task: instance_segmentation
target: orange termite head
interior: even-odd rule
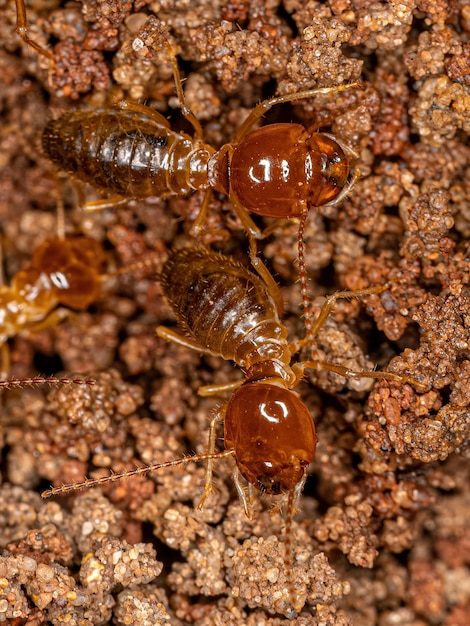
[[[83,310],[89,307],[98,298],[101,288],[100,276],[106,259],[100,243],[92,239],[81,237],[60,239],[56,237],[47,239],[32,254],[30,270],[44,276],[58,302],[63,305],[79,310]]]
[[[334,200],[348,183],[349,173],[349,160],[342,148],[333,138],[296,124],[272,124],[252,132],[237,145],[233,151],[229,168],[230,190],[247,210],[264,216],[279,218],[297,217],[313,206],[321,206]]]
[[[290,492],[302,480],[307,467],[314,458],[317,439],[313,420],[307,408],[296,393],[279,384],[255,383],[249,382],[236,391],[229,400],[225,417],[225,448],[235,450],[234,458],[241,473],[249,483],[270,494]]]

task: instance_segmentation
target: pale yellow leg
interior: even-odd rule
[[[356,83],[351,83],[346,85],[338,85],[333,87],[317,88],[301,91],[271,98],[263,101],[254,108],[239,128],[232,143],[235,146],[251,131],[257,120],[273,107],[279,104],[290,102],[312,97],[318,94],[324,94],[341,92],[359,85]]]
[[[26,9],[24,0],[15,0],[17,17],[16,30],[17,34],[22,38],[25,43],[35,50],[37,53],[46,57],[52,61],[53,57],[52,53],[38,44],[38,43],[28,37],[28,33]]]
[[[158,326],[156,330],[157,336],[169,342],[175,343],[179,345],[203,354],[211,355],[215,356],[219,356],[219,355],[205,348],[196,342],[187,337],[183,336],[176,332],[171,330],[164,326]]]
[[[211,420],[209,433],[208,454],[214,454],[215,452],[217,430],[217,426],[224,420],[226,412],[226,403],[217,412],[214,418]],[[212,480],[214,460],[210,458],[207,462],[205,477],[205,485],[203,494],[197,507],[199,510],[203,508],[205,502],[213,489]]]
[[[135,102],[127,100],[122,100],[117,103],[117,105],[120,109],[129,111],[139,113],[148,117],[152,119],[159,124],[167,128],[170,128],[170,124],[168,120],[161,114],[157,111],[145,105]]]

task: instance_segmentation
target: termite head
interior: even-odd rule
[[[100,276],[105,262],[105,257],[101,245],[93,239],[81,237],[61,239],[57,237],[48,239],[33,252],[31,260],[31,265],[25,280],[51,292],[59,303],[78,310],[83,310],[87,308],[98,298],[101,288]],[[34,275],[38,276],[33,280]]]
[[[297,217],[314,206],[321,206],[334,200],[348,183],[349,173],[349,160],[342,148],[333,138],[328,135],[315,132],[313,128],[306,130],[303,126],[296,124],[272,124],[252,132],[234,148],[230,164],[230,189],[237,199],[248,211],[269,217],[282,218]]]
[[[289,492],[302,481],[307,467],[313,459],[317,440],[314,423],[310,413],[298,395],[280,384],[259,383],[247,383],[233,394],[228,404],[225,419],[225,448],[235,450],[234,458],[241,473],[249,483],[270,494],[275,494]]]

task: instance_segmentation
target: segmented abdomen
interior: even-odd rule
[[[182,134],[174,132],[150,118],[145,118],[133,113],[121,111],[100,111],[96,112],[80,111],[65,115],[48,123],[43,132],[42,143],[47,156],[62,170],[96,187],[125,197],[142,198],[154,195],[161,197],[171,194],[185,194],[192,190],[188,183],[189,158],[194,149],[193,140]]]
[[[279,319],[276,307],[264,284],[259,277],[228,257],[199,248],[181,249],[172,254],[164,267],[160,278],[163,290],[180,324],[198,343],[224,358],[233,360],[242,367],[246,366],[245,360],[247,355],[257,350],[260,356],[254,360],[263,360],[263,352],[268,359],[274,349],[277,353],[279,343],[285,344],[287,332]]]

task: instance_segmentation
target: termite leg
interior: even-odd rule
[[[409,376],[380,371],[353,370],[341,365],[319,360],[305,361],[301,364],[297,364],[302,368],[327,371],[332,372],[346,378],[351,378],[355,379],[366,378],[384,380],[401,383],[407,383],[411,384],[419,389],[425,389],[426,387],[423,383]]]
[[[346,378],[371,378],[403,383],[409,383],[419,388],[425,388],[425,386],[414,378],[400,374],[395,374],[391,372],[372,372],[364,370],[354,371],[344,366],[313,358],[312,360],[294,364],[292,368],[299,380],[302,378],[304,369],[322,370],[335,373]],[[331,312],[337,301],[341,299],[359,298],[363,296],[368,296],[382,293],[391,287],[387,284],[354,291],[339,291],[327,297],[316,320],[309,327],[307,324],[307,335],[304,339],[291,344],[292,353],[299,350],[304,345],[309,344],[313,355],[315,355],[315,338]]]
[[[0,371],[0,381],[6,381],[11,368],[10,353],[10,349],[8,343],[4,342],[1,346],[0,355],[1,366]]]
[[[16,23],[16,33],[22,38],[24,42],[36,51],[36,52],[52,61],[53,59],[53,55],[48,49],[44,48],[28,36],[28,30],[25,0],[15,0],[17,20]]]
[[[209,432],[209,438],[207,454],[210,455],[215,455],[216,438],[217,434],[216,430],[218,425],[225,419],[226,409],[226,403],[217,412],[214,418],[211,420]],[[205,484],[203,494],[197,508],[200,511],[203,507],[205,502],[210,495],[213,487],[212,481],[214,458],[208,456],[205,475]]]
[[[82,204],[83,207],[86,212],[105,211],[103,210],[113,209],[118,208],[116,207],[127,205],[132,198],[123,198],[119,196],[109,198],[101,199],[94,201],[86,202]]]
[[[117,103],[118,108],[129,111],[142,114],[152,119],[161,125],[165,126],[166,128],[170,128],[170,124],[168,120],[161,114],[157,111],[145,105],[135,102],[127,100],[122,100]]]
[[[244,379],[241,380],[223,384],[211,385],[206,385],[199,387],[197,394],[202,397],[209,397],[220,394],[235,391],[241,387],[245,383]]]
[[[312,320],[310,309],[306,300],[304,300],[304,310],[306,330],[306,338],[293,342],[289,346],[291,354],[295,354],[305,345],[309,344],[313,357],[315,353],[315,338],[321,328],[325,323],[338,299],[348,299],[380,294],[390,288],[390,284],[385,284],[354,291],[348,290],[337,292],[326,297],[316,321]],[[387,380],[395,382],[409,383],[418,388],[425,388],[425,386],[413,377],[389,372],[375,371],[357,371],[351,370],[344,366],[313,358],[312,360],[294,364],[293,369],[299,381],[302,377],[305,369],[330,371],[346,378],[366,378]]]
[[[264,263],[259,257],[257,253],[257,249],[256,240],[251,237],[249,239],[250,244],[249,253],[251,264],[264,282],[275,304],[280,317],[283,315],[284,309],[282,294],[279,286]]]
[[[29,332],[35,333],[55,327],[61,323],[65,319],[74,315],[73,311],[65,308],[57,308],[52,311],[47,317],[40,321],[34,324],[26,326]]]
[[[312,328],[313,337],[316,336],[330,314],[336,303],[340,299],[360,298],[365,296],[381,294],[391,287],[388,283],[384,285],[379,285],[359,290],[349,290],[339,291],[327,296],[318,316]]]
[[[73,186],[75,190],[77,198],[77,206],[86,212],[104,211],[110,209],[114,209],[128,204],[133,198],[118,196],[114,196],[91,201],[87,201],[83,185],[78,181],[73,181]]]
[[[172,66],[176,92],[180,104],[180,108],[183,115],[194,128],[194,139],[202,139],[203,133],[201,125],[199,121],[187,104],[182,86],[182,81],[179,69],[177,57],[170,43],[166,42],[169,53]]]
[[[252,129],[257,120],[261,117],[274,106],[280,104],[299,100],[312,97],[318,94],[324,94],[341,92],[356,86],[360,83],[355,82],[344,85],[338,85],[333,87],[317,88],[306,90],[280,96],[276,96],[263,101],[253,108],[253,109],[239,128],[235,135],[232,145],[236,146]]]
[[[302,215],[299,223],[298,240],[298,254],[299,272],[306,336],[304,339],[294,343],[293,345],[297,346],[293,353],[299,350],[301,346],[309,343],[313,354],[315,351],[315,338],[334,307],[337,300],[342,299],[358,298],[369,295],[374,295],[379,294],[387,290],[390,286],[389,284],[376,286],[360,290],[351,291],[351,290],[340,291],[327,296],[318,316],[315,321],[313,320],[307,287],[307,274],[305,265],[303,232],[308,214],[306,210]]]
[[[262,231],[258,228],[249,215],[247,211],[240,202],[237,198],[234,193],[230,193],[229,199],[233,206],[235,211],[239,218],[242,223],[244,229],[248,234],[251,237],[258,240],[263,239],[263,235]]]
[[[206,355],[215,356],[219,356],[196,342],[187,337],[183,336],[176,332],[164,326],[158,326],[156,330],[156,335],[165,340]],[[242,386],[245,380],[240,380],[238,381],[214,385],[201,386],[198,390],[198,394],[203,397],[208,397],[235,390]]]
[[[164,326],[158,326],[156,330],[156,335],[161,338],[166,340],[166,341],[175,343],[183,347],[193,350],[202,354],[210,355],[215,356],[219,356],[196,342],[187,337],[183,336],[178,333],[171,330]]]
[[[207,216],[209,205],[213,194],[212,189],[207,189],[204,194],[204,198],[199,211],[195,220],[190,229],[190,235],[196,238],[200,235],[203,229]]]
[[[63,195],[60,193],[58,193],[57,201],[56,203],[57,207],[56,212],[56,219],[57,223],[56,227],[57,231],[57,235],[60,240],[63,241],[65,240],[65,212],[63,199]]]
[[[246,489],[240,480],[240,474],[237,466],[235,465],[232,476],[234,485],[236,489],[238,495],[243,505],[246,516],[249,519],[251,519],[251,512],[249,504],[250,493],[247,497]]]

